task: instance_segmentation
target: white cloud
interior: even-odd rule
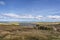
[[[5,5],[5,2],[4,1],[0,1],[0,5]]]
[[[5,16],[15,18],[35,18],[31,15],[19,15],[12,13],[5,13],[7,14],[2,14]]]
[[[20,18],[34,18],[34,16],[30,15],[20,15]]]
[[[60,16],[58,15],[52,15],[54,16],[50,15],[45,16],[39,15],[31,15],[29,14],[25,15],[27,14],[21,15],[20,15],[13,13],[4,13],[6,14],[1,14],[0,17],[0,19],[4,19],[13,20],[17,19],[15,20],[19,20],[23,19],[21,20],[25,19],[23,20],[28,19],[27,22],[30,18],[32,20],[33,19],[37,20],[35,19],[43,21],[47,20],[45,21],[49,20],[48,21],[52,19],[52,21],[58,21],[60,20]],[[56,19],[57,20],[55,20],[55,19]]]
[[[47,16],[48,18],[53,19],[60,19],[60,16],[56,15],[52,16]]]
[[[12,13],[4,13],[6,14],[1,14],[4,16],[16,18],[19,18],[20,16],[16,14]]]
[[[2,15],[5,16],[15,18],[22,18],[26,19],[24,18],[29,19],[36,19],[40,20],[40,19],[44,17],[42,16],[40,16],[36,15],[38,16],[28,15],[19,15],[12,13],[7,13]]]
[[[39,15],[35,17],[35,18],[39,20],[43,18],[44,17]]]

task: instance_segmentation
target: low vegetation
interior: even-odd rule
[[[60,23],[55,23],[57,24],[53,23],[55,24],[49,23],[51,24],[45,23],[39,23],[41,24],[37,23],[32,23],[34,24],[36,24],[31,27],[30,28],[30,24],[29,27],[25,26],[16,25],[12,24],[14,25],[0,25],[0,40],[60,40],[60,30],[59,32],[60,28],[59,30],[60,26]],[[54,29],[55,27],[56,29],[57,30]],[[46,25],[45,26],[45,24],[46,24]]]

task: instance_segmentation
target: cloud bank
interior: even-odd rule
[[[6,14],[1,14],[0,17],[0,19],[9,19],[7,20],[11,19],[9,20],[15,20],[20,19],[18,20],[25,19],[23,20],[27,19],[27,20],[31,19],[32,21],[32,19],[37,20],[41,20],[39,21],[44,20],[45,20],[45,21],[53,19],[51,20],[58,20],[56,21],[60,20],[60,16],[58,15],[50,15],[46,16],[40,15],[28,15],[30,14],[24,15],[26,14],[22,15],[14,13],[4,13]],[[46,20],[46,19],[47,19],[48,20]]]
[[[21,18],[33,19],[40,19],[44,17],[39,15],[39,16],[27,15],[19,15],[12,13],[6,13],[8,14],[3,14],[3,16],[9,17],[16,18],[20,19]]]
[[[60,19],[60,16],[58,15],[53,15],[55,16],[49,15],[51,16],[47,16],[48,18],[53,19]]]

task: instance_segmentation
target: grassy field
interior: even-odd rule
[[[53,22],[55,23],[49,22],[51,23],[43,22],[45,23],[41,22],[37,22],[39,23],[32,23],[36,25],[37,26],[30,27],[30,24],[29,27],[17,25],[12,24],[14,25],[0,25],[0,40],[60,40],[60,30],[59,32],[60,29],[59,30],[57,29],[60,28],[60,24],[59,22]],[[53,30],[55,29],[52,27],[56,27],[57,30]],[[57,27],[58,27],[58,28],[57,28]]]

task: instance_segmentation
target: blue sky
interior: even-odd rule
[[[46,22],[60,22],[60,0],[0,0],[0,21],[30,21],[28,22],[33,21]]]

